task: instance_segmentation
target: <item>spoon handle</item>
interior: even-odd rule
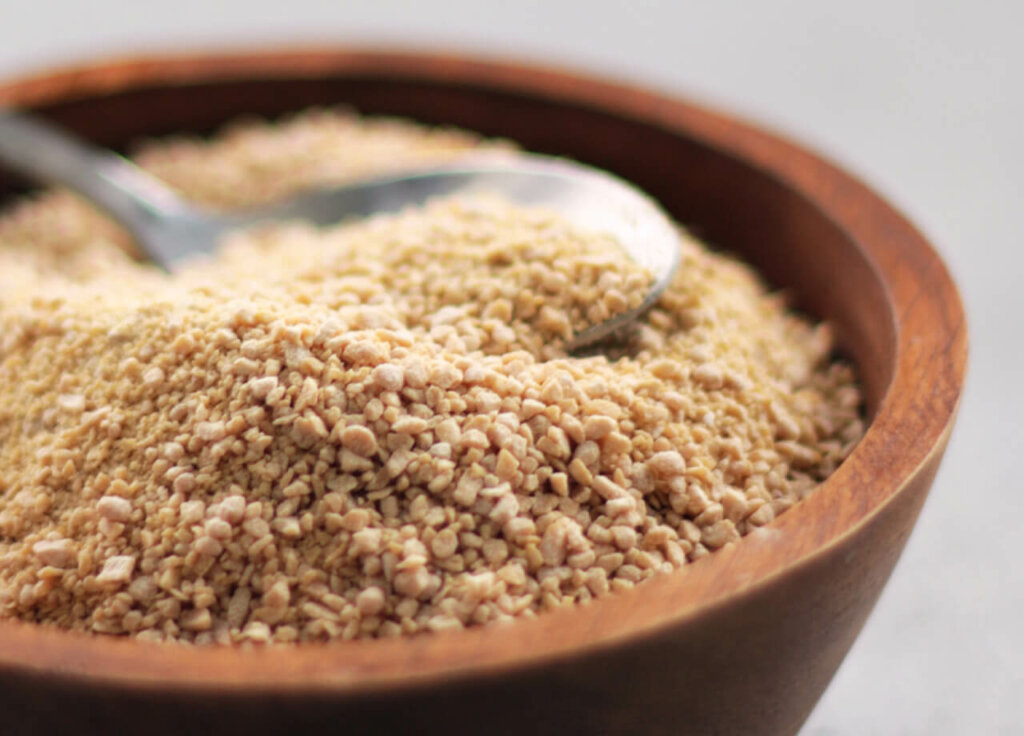
[[[9,169],[40,183],[63,185],[75,191],[106,211],[135,234],[145,231],[157,221],[188,211],[189,207],[176,193],[160,181],[117,154],[97,148],[84,141],[78,140],[40,118],[22,112],[0,108],[0,162]]]

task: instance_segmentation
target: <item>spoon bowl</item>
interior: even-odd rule
[[[344,219],[398,211],[438,197],[478,192],[499,195],[519,205],[543,207],[557,212],[579,228],[611,234],[634,261],[649,270],[653,279],[643,301],[635,308],[621,311],[598,323],[577,330],[564,347],[573,352],[618,332],[647,311],[670,283],[680,259],[678,231],[656,202],[634,186],[608,173],[566,159],[530,154],[477,156],[424,170],[301,193],[290,199],[253,210],[223,214],[206,211],[186,202],[171,188],[116,153],[96,148],[45,122],[24,113],[0,110],[0,161],[16,171],[45,182],[68,186],[106,211],[132,233],[146,257],[170,272],[189,259],[213,253],[226,232],[270,221],[301,220],[327,226]]]

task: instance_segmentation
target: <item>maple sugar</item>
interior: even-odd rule
[[[569,356],[559,345],[573,329],[641,299],[650,279],[606,237],[573,228],[554,215],[488,198],[452,199],[326,229],[288,222],[236,234],[215,257],[168,276],[130,259],[131,241],[112,223],[67,192],[47,192],[19,203],[0,217],[0,615],[85,631],[200,643],[258,643],[405,635],[490,624],[592,600],[679,568],[772,521],[833,471],[861,436],[860,393],[849,367],[832,359],[829,331],[787,311],[747,267],[681,235],[682,263],[675,281],[627,341],[590,356]],[[197,201],[216,207],[254,205],[304,187],[439,161],[473,150],[511,151],[508,145],[390,120],[364,120],[343,112],[312,111],[278,124],[246,123],[208,142],[184,139],[150,144],[138,161]]]

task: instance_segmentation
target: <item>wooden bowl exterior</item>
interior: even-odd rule
[[[398,114],[512,138],[530,149],[571,156],[630,178],[659,198],[671,213],[713,243],[748,258],[810,313],[832,320],[866,384],[872,424],[854,454],[818,491],[765,529],[690,566],[599,603],[509,626],[399,641],[353,642],[245,652],[228,648],[194,649],[84,636],[0,620],[0,703],[4,734],[145,732],[151,734],[309,732],[491,734],[792,734],[804,721],[857,635],[903,548],[937,469],[962,391],[966,354],[964,316],[956,289],[940,260],[910,223],[863,184],[807,150],[723,115],[630,87],[548,70],[439,55],[308,49],[304,51],[122,61],[0,84],[0,104],[33,107],[104,145],[123,146],[139,136],[205,130],[245,113],[273,115],[317,104],[349,104],[364,112]],[[0,174],[0,197],[11,192],[13,180]]]

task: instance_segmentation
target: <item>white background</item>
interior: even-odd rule
[[[1024,465],[1024,377],[1021,215],[1024,196],[1024,44],[1020,40],[1024,3],[891,0],[838,3],[821,0],[603,3],[599,0],[526,0],[323,2],[312,0],[175,0],[158,4],[143,0],[0,1],[0,77],[36,70],[65,61],[146,51],[300,41],[406,44],[469,51],[576,67],[694,97],[759,120],[809,143],[867,179],[906,211],[935,242],[960,284],[968,309],[972,347],[968,388],[947,458],[907,550],[867,626],[802,733],[808,736],[880,734],[1024,734],[1024,547],[1021,469]]]

